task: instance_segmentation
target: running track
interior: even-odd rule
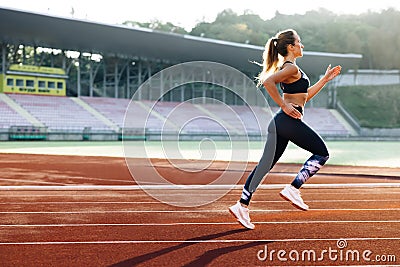
[[[2,173],[2,184],[0,192],[0,266],[255,266],[288,265],[400,265],[400,184],[398,178],[398,170],[386,169],[377,176],[373,168],[356,170],[333,166],[325,168],[302,191],[304,200],[310,205],[311,210],[305,212],[297,210],[279,197],[278,192],[299,167],[290,165],[279,165],[257,192],[251,205],[252,220],[256,226],[256,230],[244,230],[229,213],[227,207],[235,203],[240,195],[240,185],[235,187],[215,202],[198,207],[180,207],[180,203],[188,204],[193,196],[208,198],[220,194],[221,187],[210,187],[199,190],[189,185],[181,189],[171,189],[166,186],[154,189],[158,194],[171,197],[171,205],[160,203],[133,183],[128,183],[118,175],[118,179],[95,164],[92,156],[85,166],[89,181],[85,180],[80,170],[69,173],[55,163],[56,157],[51,158],[53,165],[38,174],[40,166],[30,167],[26,164],[12,165],[12,154],[0,161],[14,171],[13,175]],[[122,160],[108,160],[108,171],[120,168],[119,174],[124,173]],[[93,163],[100,174],[95,177],[90,171]],[[71,178],[79,176],[80,185]],[[70,158],[59,162],[74,162]],[[27,183],[22,182],[24,172]],[[55,172],[56,167],[64,171]],[[108,181],[102,175],[111,177]],[[62,177],[60,173],[69,174]]]

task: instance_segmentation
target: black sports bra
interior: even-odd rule
[[[310,81],[306,74],[299,68],[300,74],[301,72],[301,77],[297,80],[295,82],[289,83],[285,83],[281,82],[280,84],[281,90],[282,88],[283,93],[290,94],[303,93],[307,93],[307,91],[310,86]],[[288,61],[286,61],[282,66],[287,63],[289,63],[293,64],[292,62]]]

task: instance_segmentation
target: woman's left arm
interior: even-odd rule
[[[341,66],[339,65],[332,68],[330,64],[327,68],[327,69],[324,76],[317,82],[312,86],[311,85],[308,89],[308,93],[307,102],[315,96],[325,85],[327,83],[340,74],[341,70]]]

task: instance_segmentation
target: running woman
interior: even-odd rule
[[[302,148],[313,154],[304,164],[293,181],[280,192],[280,196],[293,204],[297,208],[305,211],[309,209],[308,205],[303,202],[299,188],[323,166],[330,157],[325,143],[321,137],[302,120],[305,103],[311,99],[331,80],[340,74],[341,66],[327,67],[325,75],[311,87],[309,77],[296,65],[296,59],[303,56],[303,45],[297,32],[291,28],[278,33],[267,42],[263,56],[262,70],[257,77],[258,87],[263,85],[273,100],[279,105],[280,109],[275,115],[268,127],[268,135],[263,154],[258,164],[248,177],[243,189],[240,200],[228,209],[243,227],[254,230],[254,225],[250,220],[248,207],[252,196],[264,177],[276,163],[285,151],[289,141]],[[281,97],[276,84],[280,84],[283,93]]]

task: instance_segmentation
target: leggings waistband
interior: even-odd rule
[[[302,106],[292,106],[297,110],[303,115],[304,115],[304,111]],[[281,109],[277,112],[280,113],[284,113],[282,109]]]

